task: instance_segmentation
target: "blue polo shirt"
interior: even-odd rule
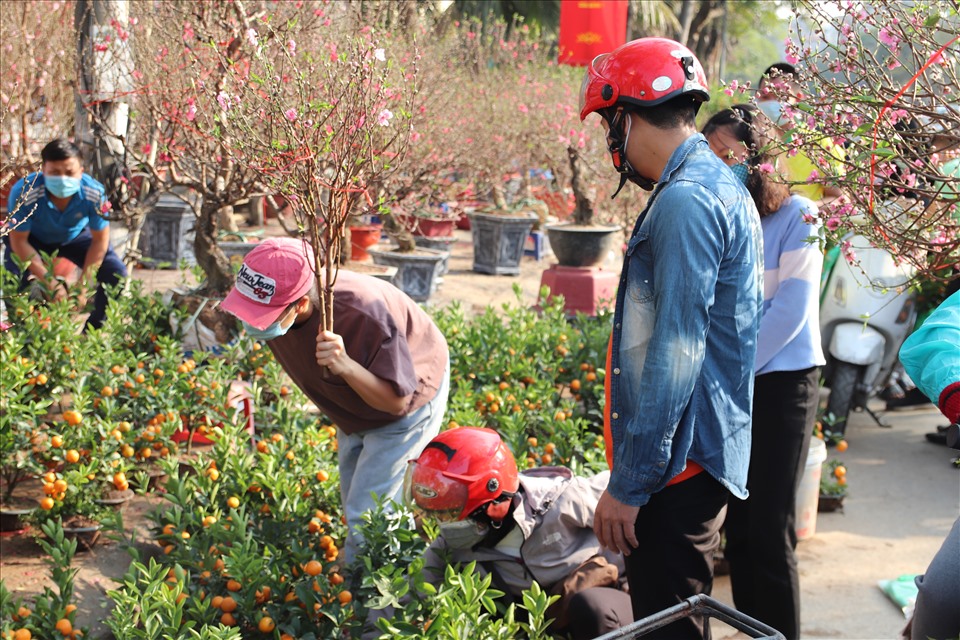
[[[34,173],[18,181],[10,191],[7,209],[10,214],[9,226],[17,231],[29,232],[31,237],[45,245],[62,245],[74,239],[88,226],[93,232],[108,228],[109,222],[100,211],[106,199],[104,186],[86,173],[82,175],[80,191],[73,196],[62,213],[50,199],[44,185],[43,173]]]

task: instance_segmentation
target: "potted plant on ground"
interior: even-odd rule
[[[4,392],[0,404],[0,532],[22,531],[25,527],[25,519],[36,506],[36,501],[16,490],[43,470],[43,466],[34,452],[46,447],[48,440],[46,425],[41,421],[50,405],[50,395],[57,392],[54,382],[44,370],[44,365],[22,355],[27,337],[24,331],[5,330],[0,341],[0,359],[3,369]],[[17,304],[13,306],[12,312],[22,311]]]
[[[96,478],[97,462],[81,460],[67,465],[62,472],[49,471],[42,476],[42,492],[38,493],[36,500],[39,508],[33,511],[30,518],[40,528],[46,523],[52,520],[59,520],[67,537],[76,539],[80,549],[89,550],[97,543],[104,528],[111,529],[119,528],[119,513],[113,511],[110,507],[96,502],[102,495],[102,487],[95,479],[91,481],[90,477]]]
[[[831,512],[843,509],[843,501],[847,494],[847,470],[840,460],[832,459],[824,464],[820,482],[818,512]]]

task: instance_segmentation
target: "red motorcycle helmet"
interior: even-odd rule
[[[462,520],[486,506],[486,514],[494,521],[502,521],[509,511],[510,500],[519,488],[518,470],[514,457],[498,434],[489,428],[460,427],[440,433],[424,449],[417,460],[409,461],[404,482],[404,500],[409,507],[440,522],[450,522]]]
[[[583,121],[590,113],[603,110],[618,104],[636,107],[651,107],[681,95],[689,95],[701,103],[709,100],[706,77],[701,64],[688,48],[670,39],[650,37],[637,39],[622,45],[610,53],[597,56],[588,67],[580,90],[580,117]]]

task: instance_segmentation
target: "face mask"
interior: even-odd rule
[[[749,174],[749,169],[747,163],[739,163],[730,167],[731,170],[738,179],[744,184],[746,184]]]
[[[281,319],[262,329],[258,329],[243,321],[241,323],[247,334],[254,339],[262,341],[268,341],[282,336],[286,334],[292,325],[284,327],[281,323]]]
[[[439,524],[440,534],[448,546],[453,549],[470,549],[482,541],[487,535],[489,528],[485,525],[469,518],[459,521]]]
[[[783,116],[783,106],[781,102],[773,100],[767,101],[758,102],[757,105],[761,112],[765,114],[773,123],[778,124]]]
[[[81,179],[68,176],[49,176],[45,174],[44,179],[45,188],[52,194],[57,197],[62,198],[70,197],[79,192],[81,185]]]

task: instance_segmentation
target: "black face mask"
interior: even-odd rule
[[[646,191],[651,191],[657,182],[641,175],[633,168],[626,156],[625,150],[626,142],[629,136],[630,120],[626,117],[626,129],[623,128],[623,121],[627,113],[620,106],[608,121],[609,128],[608,133],[608,147],[614,167],[621,175],[620,184],[611,199],[616,197],[628,180]]]

